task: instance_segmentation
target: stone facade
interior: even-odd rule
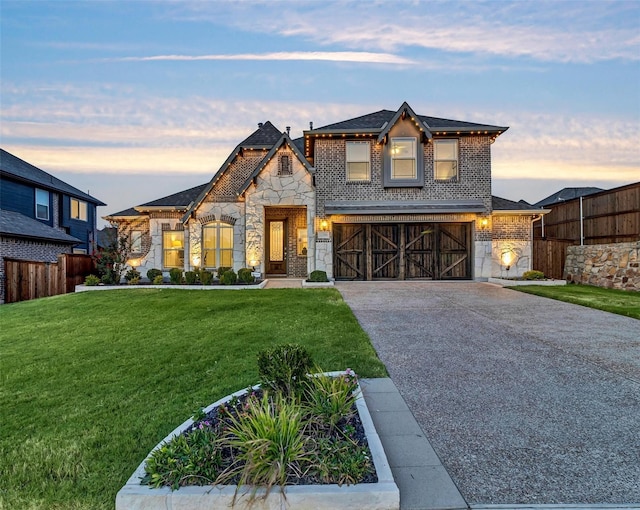
[[[511,277],[520,277],[524,272],[532,269],[532,238],[531,215],[501,214],[494,214],[492,218],[491,267],[491,276],[500,278]]]
[[[565,265],[565,279],[569,282],[593,285],[601,287],[636,291],[640,291],[640,242],[621,243],[598,245],[572,246],[568,247]]]

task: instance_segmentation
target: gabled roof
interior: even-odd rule
[[[239,147],[246,148],[269,148],[279,140],[282,134],[270,121],[265,121],[267,122],[258,124],[259,128],[239,144]]]
[[[139,212],[133,207],[125,210],[114,213],[109,215],[103,216],[103,219],[108,220],[112,218],[127,218],[143,216],[143,214]]]
[[[238,196],[242,195],[249,187],[256,178],[262,171],[277,152],[281,146],[285,144],[289,147],[308,172],[314,173],[314,169],[308,162],[298,147],[290,138],[287,133],[283,133],[278,141],[273,146],[260,163],[237,192]]]
[[[17,180],[29,183],[47,190],[56,191],[89,202],[98,206],[104,206],[106,204],[59,179],[10,153],[3,149],[0,149],[0,173]]]
[[[547,213],[551,211],[545,209],[541,209],[531,205],[521,202],[523,201],[517,202],[495,196],[492,196],[492,210],[499,213],[500,212],[519,213],[524,214],[528,213],[533,214]]]
[[[210,191],[212,190],[216,183],[229,168],[238,155],[245,149],[264,149],[269,148],[280,139],[282,133],[277,130],[269,120],[263,124],[259,124],[259,128],[243,141],[237,145],[211,180],[202,190],[187,210],[182,218],[182,222],[187,222],[191,214],[202,202]],[[273,140],[270,146],[265,143]],[[277,137],[274,136],[277,131]],[[261,142],[259,143],[251,143],[253,142]]]
[[[52,227],[17,212],[6,210],[2,210],[0,216],[0,234],[15,237],[47,241],[73,245],[81,243],[80,240]]]
[[[186,210],[189,206],[198,196],[209,183],[205,183],[195,187],[164,197],[133,207],[137,211],[142,211],[162,209],[169,209]]]
[[[534,204],[535,207],[542,207],[552,205],[561,202],[593,194],[604,190],[602,188],[594,187],[567,187],[557,192]]]
[[[378,143],[382,142],[391,129],[397,122],[399,119],[409,117],[415,123],[419,130],[428,139],[432,138],[429,128],[425,123],[413,110],[408,104],[407,102],[404,102],[398,110],[386,124],[379,134],[378,137]]]

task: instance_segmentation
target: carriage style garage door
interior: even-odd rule
[[[334,277],[341,280],[412,279],[471,279],[471,223],[409,223],[407,224],[334,224],[333,230],[334,252]]]

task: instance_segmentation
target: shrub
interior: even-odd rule
[[[540,271],[535,270],[532,270],[524,272],[522,276],[523,280],[541,280],[545,279],[544,273]]]
[[[162,446],[151,455],[145,466],[146,474],[142,481],[153,487],[171,486],[173,490],[186,485],[200,485],[213,484],[220,473],[221,459],[220,446],[215,433],[206,421],[201,423],[188,434],[178,436]]]
[[[252,283],[255,281],[255,277],[250,273],[252,273],[251,269],[247,268],[241,268],[238,272],[238,279],[242,282],[248,284]]]
[[[170,280],[172,284],[181,284],[183,275],[182,271],[178,268],[171,268],[169,272],[170,276]]]
[[[99,277],[95,275],[88,275],[85,280],[84,284],[87,286],[97,286],[101,281]]]
[[[317,271],[312,271],[309,277],[309,281],[312,282],[327,282],[329,281],[327,277],[327,275],[325,271],[315,270]]]
[[[161,285],[164,283],[164,279],[162,273],[158,274],[160,275],[155,276],[152,282],[155,285]]]
[[[204,269],[200,271],[200,275],[199,275],[201,283],[204,285],[210,285],[213,279],[213,273]]]
[[[365,446],[354,445],[351,440],[322,438],[317,442],[316,455],[313,464],[313,471],[324,483],[355,484],[361,481],[372,469],[371,459]]]
[[[217,277],[220,279],[223,274],[228,271],[232,271],[232,267],[226,267],[222,266],[217,268]]]
[[[237,276],[235,272],[231,270],[229,270],[225,272],[220,277],[220,283],[224,285],[231,285],[235,284],[237,280]]]
[[[357,387],[357,379],[354,372],[348,369],[346,374],[335,377],[320,374],[305,378],[304,383],[304,392],[305,410],[311,415],[317,416],[320,421],[319,425],[334,429],[342,418],[352,416],[352,409],[356,399],[354,392]]]
[[[118,238],[117,234],[110,234],[106,247],[98,249],[91,255],[95,263],[96,271],[102,283],[109,284],[119,284],[123,273],[126,267],[126,262],[129,257],[130,249],[130,244],[128,236],[124,235]]]
[[[258,353],[258,370],[261,381],[264,386],[281,392],[286,395],[293,395],[298,392],[308,372],[312,365],[312,358],[308,351],[300,345],[291,343],[278,345],[272,348],[266,349]]]
[[[127,282],[129,282],[133,279],[137,278],[139,281],[140,277],[140,272],[135,269],[136,268],[131,268],[125,273],[124,277]]]
[[[162,271],[158,269],[154,268],[152,268],[147,271],[146,275],[150,282],[154,282],[157,276],[162,276]]]
[[[253,486],[253,495],[258,486],[266,488],[266,495],[276,485],[285,486],[287,479],[287,475],[290,470],[311,459],[305,448],[307,437],[303,434],[304,423],[299,405],[280,396],[271,399],[265,394],[261,400],[252,402],[243,413],[236,416],[231,415],[231,425],[222,441],[223,445],[237,449],[238,453],[236,457],[238,461],[231,466],[216,480],[216,484],[225,483],[238,476],[237,486],[248,485]]]
[[[184,275],[186,283],[189,285],[192,285],[196,283],[198,275],[198,273],[194,271],[186,271]]]
[[[138,285],[140,282],[140,276],[132,278],[126,282],[128,283],[126,284],[131,285]]]

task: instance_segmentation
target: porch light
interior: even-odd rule
[[[480,223],[483,228],[486,228],[488,225],[488,220],[487,218],[483,218]]]
[[[511,264],[513,259],[513,255],[511,251],[506,251],[504,252],[503,252],[501,257],[503,265],[506,267],[507,271],[509,270]]]
[[[324,219],[320,221],[320,228],[323,232],[324,231],[328,230],[328,221],[325,219]]]

